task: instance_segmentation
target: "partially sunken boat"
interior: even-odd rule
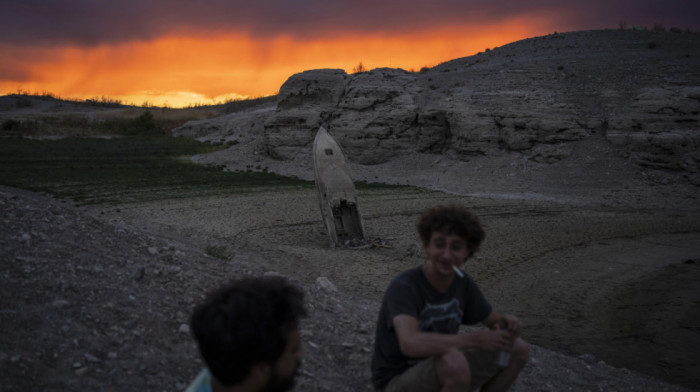
[[[364,231],[362,219],[359,211],[355,187],[350,174],[345,157],[340,146],[324,128],[320,127],[316,135],[313,147],[314,169],[315,179],[322,216],[329,235],[330,247],[342,246],[353,241],[364,238]]]

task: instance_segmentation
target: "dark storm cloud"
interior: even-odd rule
[[[645,25],[650,27],[655,23],[684,28],[700,29],[700,0],[592,0],[588,1],[540,0],[523,1],[519,0],[402,0],[260,0],[256,1],[208,0],[198,2],[187,0],[0,0],[0,43],[29,45],[92,45],[140,40],[149,40],[166,35],[193,35],[230,32],[243,32],[255,37],[287,35],[302,39],[313,38],[321,39],[334,34],[350,34],[373,33],[394,34],[425,29],[437,26],[494,23],[519,15],[548,13],[551,17],[551,24],[561,31],[617,27],[621,20],[630,25]]]

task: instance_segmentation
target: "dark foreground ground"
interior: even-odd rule
[[[297,280],[307,292],[310,317],[304,322],[302,334],[309,346],[296,391],[369,391],[369,364],[380,284],[368,284],[363,296],[348,280],[364,281],[362,274],[341,279],[342,272],[319,267],[315,273],[294,267],[300,251],[285,244],[290,238],[281,236],[276,248],[262,248],[266,223],[258,223],[257,229],[246,230],[262,242],[253,242],[245,235],[234,236],[241,246],[231,247],[232,260],[226,261],[204,255],[202,237],[217,238],[217,233],[203,236],[171,229],[157,223],[165,217],[148,216],[149,206],[114,207],[106,210],[77,208],[70,203],[10,188],[0,188],[0,261],[3,285],[0,291],[0,376],[4,391],[129,390],[171,391],[184,389],[202,366],[187,328],[189,313],[207,291],[236,276],[263,274],[274,269]],[[687,389],[629,370],[609,365],[592,354],[568,356],[534,345],[531,360],[513,389],[519,391],[683,391]],[[476,262],[474,274],[483,281],[497,306],[512,306],[500,293],[495,275],[507,281],[512,274],[528,274],[524,263],[516,263],[510,268],[480,268]],[[421,259],[404,253],[417,250],[399,233],[382,235],[392,241],[392,249],[341,252],[339,258],[371,259],[379,253],[383,257],[403,253],[402,264],[413,264]],[[290,236],[306,233],[307,243],[296,244],[326,254],[316,223],[289,228]],[[530,319],[523,318],[530,330],[565,321],[538,312],[543,307],[531,304]],[[696,280],[697,259],[661,268],[672,275],[685,268],[683,275]],[[378,234],[391,222],[368,210],[372,229]],[[681,323],[688,322],[689,344],[697,344],[697,320],[680,318]],[[567,275],[571,272],[552,264],[558,257],[538,262],[550,269],[548,273]],[[190,210],[200,210],[202,219],[212,212],[203,201],[192,200]],[[660,358],[658,366],[671,372],[678,370],[676,359]],[[390,221],[406,214],[412,221],[415,207],[397,208]],[[625,290],[658,288],[658,283],[640,281],[639,286],[625,286]],[[616,348],[636,357],[634,340]],[[325,275],[340,289],[326,288],[316,280]],[[484,259],[498,254],[495,244],[484,250]],[[279,198],[284,195],[256,195],[257,202]],[[139,211],[141,219],[115,219],[116,214],[128,216]],[[699,385],[690,372],[684,382],[685,386]],[[285,267],[280,259],[284,249],[292,266]],[[652,320],[668,318],[667,314],[649,313]],[[544,305],[557,303],[556,298],[542,298]],[[498,221],[488,225],[492,231],[500,232]],[[648,319],[631,323],[645,328]],[[623,290],[612,301],[617,301],[628,294]],[[544,285],[549,280],[543,279],[530,285]],[[697,314],[697,301],[688,314]],[[595,257],[595,247],[584,250]],[[693,226],[679,218],[681,225]],[[524,297],[522,303],[536,300]],[[372,203],[380,204],[380,195]]]

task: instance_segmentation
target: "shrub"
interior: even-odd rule
[[[17,130],[20,128],[21,124],[18,120],[8,119],[3,122],[1,128],[2,130],[7,131]]]
[[[232,254],[228,252],[227,248],[224,246],[220,246],[208,245],[205,249],[205,253],[210,256],[218,259],[228,261],[232,260],[233,256]]]
[[[114,99],[104,96],[96,97],[89,99],[84,100],[88,105],[102,107],[118,107],[122,106],[122,101],[118,99]]]
[[[128,122],[124,133],[128,135],[148,135],[163,134],[163,131],[156,121],[151,111],[144,111],[141,115]]]
[[[652,30],[658,32],[665,32],[666,30],[666,28],[660,23],[655,23]]]
[[[359,62],[353,69],[352,72],[355,73],[362,73],[367,71],[367,70],[363,64],[361,63],[363,62]]]

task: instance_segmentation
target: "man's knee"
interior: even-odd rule
[[[469,386],[471,379],[471,374],[469,364],[463,353],[458,350],[454,349],[448,351],[440,356],[435,358],[435,365],[436,373],[440,382],[444,386],[455,387],[459,385]]]
[[[528,343],[523,340],[519,338],[516,340],[511,352],[511,360],[515,362],[520,368],[524,367],[527,362],[529,358],[529,347]]]

